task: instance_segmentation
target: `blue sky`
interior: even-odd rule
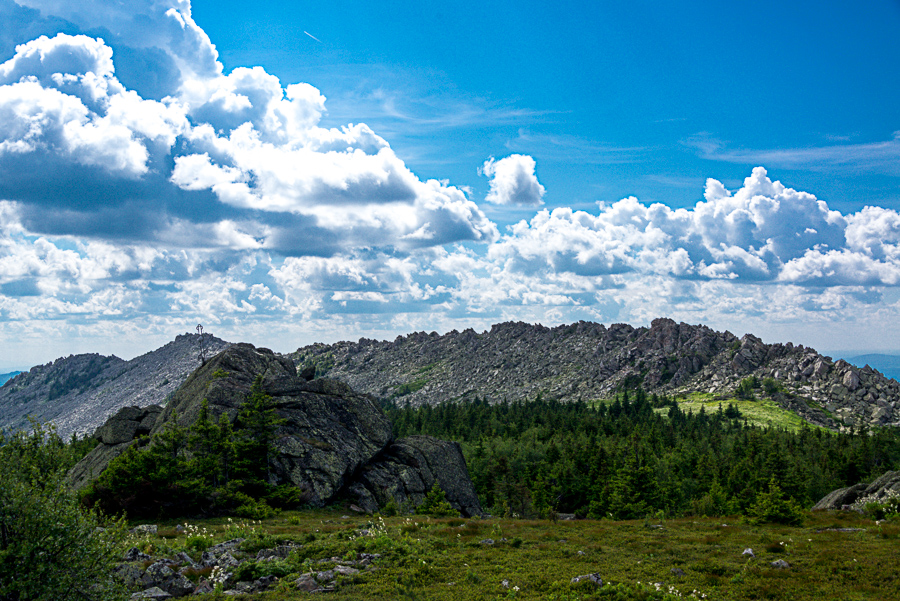
[[[209,332],[286,351],[314,341],[392,337],[415,330],[480,329],[508,318],[551,325],[583,319],[644,325],[659,316],[828,349],[897,351],[900,267],[900,2],[573,3],[271,2],[0,0],[0,278],[0,368],[21,368],[71,353],[93,351],[132,357],[202,323]]]

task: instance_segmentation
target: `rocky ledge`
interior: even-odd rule
[[[862,510],[865,502],[882,502],[890,498],[900,498],[900,471],[889,471],[870,483],[861,483],[848,487],[835,490],[828,494],[814,506],[812,510]]]

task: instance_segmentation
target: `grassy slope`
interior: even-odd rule
[[[642,522],[580,521],[558,522],[496,519],[474,520],[425,518],[421,516],[386,518],[382,529],[378,519],[326,510],[310,512],[287,512],[254,528],[272,537],[306,542],[299,552],[284,564],[293,573],[282,578],[281,590],[242,597],[249,599],[302,599],[308,596],[287,586],[303,571],[326,569],[330,564],[315,564],[319,558],[344,557],[357,552],[382,553],[375,570],[345,579],[329,599],[554,599],[571,601],[601,598],[592,586],[569,584],[573,576],[596,572],[607,582],[622,583],[645,592],[618,599],[663,598],[658,594],[648,597],[657,582],[664,591],[671,586],[686,598],[694,591],[708,599],[883,600],[900,598],[900,562],[896,562],[900,525],[877,525],[855,514],[813,514],[804,527],[751,526],[729,519],[686,518],[664,522],[661,528]],[[144,549],[171,554],[185,547],[185,535],[176,535],[173,524],[160,528],[160,536],[144,540]],[[234,528],[224,533],[224,520],[209,520],[198,525],[216,533],[214,543],[235,535]],[[785,559],[792,567],[782,571],[769,565],[775,559]],[[864,528],[855,532],[825,531],[830,527]],[[757,559],[745,559],[741,554],[746,547],[753,548]],[[359,536],[359,529],[372,529],[372,536]],[[673,567],[685,571],[683,576],[672,575]],[[479,542],[489,538],[496,540],[494,546]],[[508,579],[509,589],[500,584]]]
[[[760,426],[772,426],[794,431],[798,430],[805,421],[798,415],[781,407],[773,401],[767,398],[761,397],[756,400],[740,400],[735,398],[724,400],[714,400],[714,395],[702,393],[693,393],[684,398],[676,398],[680,409],[685,412],[690,411],[697,413],[702,406],[708,414],[718,411],[720,404],[723,410],[727,407],[729,403],[734,404],[750,424]],[[661,410],[664,414],[666,410]]]

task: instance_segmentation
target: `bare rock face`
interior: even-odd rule
[[[374,512],[393,499],[399,506],[419,506],[436,481],[444,492],[449,503],[464,516],[469,517],[483,513],[458,443],[441,440],[430,436],[411,436],[395,442],[363,468],[348,489],[348,495],[355,498],[358,504],[367,511]]]
[[[149,434],[158,416],[162,411],[162,407],[155,405],[142,408],[134,406],[130,407],[123,407],[102,426],[95,431],[94,436],[98,441],[106,445],[114,445],[129,442],[139,436]]]
[[[392,444],[391,424],[371,397],[357,394],[342,382],[326,379],[307,380],[299,376],[292,361],[269,350],[242,343],[232,346],[195,371],[173,395],[165,408],[123,408],[96,431],[101,443],[69,473],[73,485],[80,488],[97,476],[142,433],[158,434],[171,421],[187,428],[197,420],[202,403],[206,400],[211,418],[216,422],[222,414],[233,422],[251,391],[254,381],[260,376],[262,391],[271,396],[277,413],[285,422],[278,428],[272,480],[276,484],[290,483],[303,490],[306,503],[322,506],[347,490],[368,490],[367,508],[376,510],[390,498],[419,504],[435,481],[443,488],[449,501],[465,515],[481,514],[481,510],[458,443],[447,442],[429,437],[411,437]],[[396,478],[402,478],[404,483],[397,487]]]
[[[833,491],[827,495],[814,506],[812,510],[839,510],[851,505],[864,498],[869,497],[877,500],[886,496],[889,492],[900,493],[900,471],[888,471],[870,484],[862,483]]]
[[[112,356],[93,354],[71,355],[19,374],[0,387],[0,428],[27,429],[29,416],[41,422],[53,422],[64,439],[74,433],[83,434],[92,432],[120,409],[129,406],[144,407],[163,403],[200,364],[198,354],[201,344],[207,357],[219,352],[231,344],[208,334],[183,334],[164,346],[128,361]]]

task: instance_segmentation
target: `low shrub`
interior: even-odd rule
[[[805,515],[801,507],[794,501],[785,497],[780,487],[773,479],[769,484],[769,491],[758,493],[755,501],[749,508],[745,517],[750,524],[775,523],[789,525],[799,525],[803,522]]]
[[[438,517],[460,517],[459,513],[446,499],[445,494],[436,481],[423,501],[416,509],[417,514],[437,516]]]

